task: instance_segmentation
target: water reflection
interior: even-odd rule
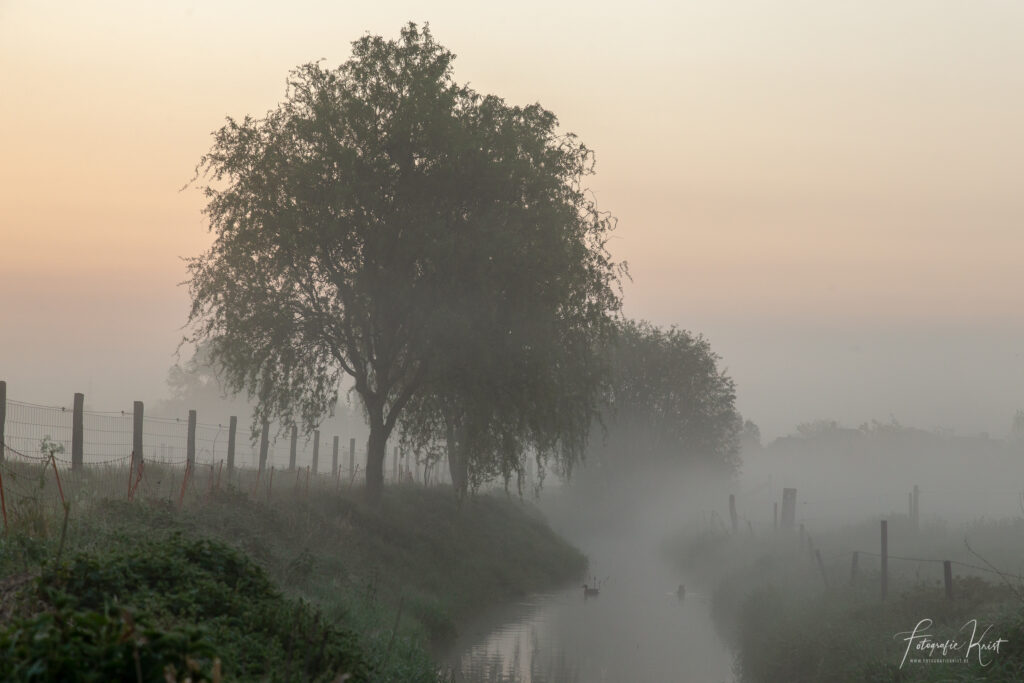
[[[647,681],[662,683],[681,680],[708,683],[733,680],[730,654],[716,634],[711,621],[707,597],[689,585],[684,600],[677,597],[677,587],[685,581],[654,555],[604,551],[599,547],[588,551],[593,569],[608,572],[599,596],[586,598],[579,583],[502,608],[464,630],[447,662],[455,681],[482,681],[492,683],[534,683]]]

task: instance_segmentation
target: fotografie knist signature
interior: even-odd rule
[[[983,667],[992,663],[992,656],[985,660],[985,653],[998,654],[1001,644],[1009,642],[1007,639],[999,638],[985,642],[986,637],[994,625],[988,625],[979,636],[977,619],[968,620],[961,628],[961,633],[970,625],[970,636],[966,642],[952,638],[936,641],[928,631],[933,625],[933,619],[925,618],[919,621],[912,631],[896,633],[893,639],[902,637],[908,643],[899,667],[902,668],[912,650],[920,653],[927,652],[927,657],[931,658],[939,651],[944,658],[951,656],[962,659],[965,663],[973,655],[977,656],[978,663]]]

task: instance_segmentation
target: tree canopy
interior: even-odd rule
[[[642,467],[642,461],[656,458],[709,463],[728,473],[738,465],[738,446],[742,420],[735,408],[735,384],[719,365],[720,359],[705,338],[674,327],[663,329],[646,322],[625,321],[608,350],[612,370],[611,387],[603,417],[604,440],[595,438],[595,456],[611,466]]]
[[[189,261],[192,342],[206,342],[230,389],[247,390],[257,403],[255,421],[275,417],[313,427],[335,404],[342,377],[349,376],[364,407],[370,431],[367,449],[367,490],[379,499],[387,440],[410,402],[430,397],[479,407],[481,397],[504,388],[489,404],[489,414],[503,414],[538,395],[550,396],[546,405],[557,412],[520,411],[514,432],[568,443],[569,429],[592,404],[593,379],[563,383],[575,391],[554,390],[565,377],[566,352],[590,350],[620,305],[616,287],[619,270],[604,248],[614,220],[598,211],[581,182],[593,169],[593,153],[572,135],[559,133],[556,116],[538,105],[517,107],[454,82],[452,54],[434,41],[429,28],[408,24],[397,41],[367,35],[353,43],[352,57],[334,70],[310,63],[291,73],[284,102],[261,118],[228,119],[199,165],[214,243],[207,252]]]

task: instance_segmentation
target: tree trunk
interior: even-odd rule
[[[387,438],[382,409],[368,408],[370,427],[367,449],[366,474],[366,492],[369,504],[376,506],[381,502],[384,482],[384,463],[386,455]]]
[[[463,439],[457,437],[457,433],[464,430],[456,430],[450,419],[446,426],[446,444],[449,467],[453,489],[458,499],[464,498],[468,491],[468,454],[463,446]]]

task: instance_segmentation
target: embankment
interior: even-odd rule
[[[440,675],[427,653],[430,645],[453,637],[460,622],[489,605],[548,587],[581,574],[586,558],[556,535],[533,506],[502,494],[477,496],[458,506],[449,489],[389,488],[379,509],[367,506],[356,496],[324,491],[265,503],[233,491],[215,493],[179,509],[165,502],[97,502],[81,513],[72,508],[63,549],[59,519],[23,519],[0,543],[0,614],[2,618],[0,679],[8,680],[254,680],[336,680],[347,672],[349,680],[435,681]]]

